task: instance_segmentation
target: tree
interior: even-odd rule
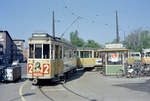
[[[70,35],[70,42],[71,44],[76,46],[79,47],[83,47],[85,43],[83,39],[78,36],[78,31],[76,30],[75,32],[71,32]]]
[[[141,31],[139,28],[137,31],[136,29],[133,33],[132,31],[131,34],[130,34],[125,38],[124,42],[123,42],[126,47],[126,48],[130,49],[134,51],[140,51],[141,52],[143,48],[150,48],[150,39],[149,32],[147,30]]]
[[[62,41],[66,43],[70,43],[67,39],[63,38],[62,37]]]
[[[84,47],[97,48],[101,48],[101,45],[100,45],[96,42],[93,40],[88,40]]]

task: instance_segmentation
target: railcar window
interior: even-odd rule
[[[54,53],[53,55],[54,48],[52,44],[51,47],[51,59],[54,59]]]
[[[131,54],[131,57],[139,57],[141,55],[137,54]]]
[[[60,59],[62,59],[62,46],[60,46]]]
[[[78,51],[74,51],[73,53],[73,57],[78,57]]]
[[[80,51],[80,57],[83,58],[91,58],[92,56],[92,52],[90,51]]]
[[[33,58],[34,52],[34,45],[33,44],[29,44],[29,58]]]
[[[69,52],[67,47],[64,47],[64,57],[70,58],[69,57]]]
[[[73,51],[69,50],[69,58],[73,57],[72,56],[72,52]]]
[[[35,44],[35,58],[42,58],[42,45],[40,44]]]
[[[150,52],[147,52],[146,55],[146,57],[150,57]]]
[[[58,59],[59,47],[58,45],[55,45],[55,59]]]
[[[101,56],[100,52],[94,52],[94,58],[101,58]]]
[[[43,58],[45,59],[49,59],[49,44],[43,44]]]

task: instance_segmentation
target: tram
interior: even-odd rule
[[[150,67],[150,49],[142,49],[142,61],[143,65],[148,66],[146,67]]]
[[[99,67],[102,66],[102,60],[101,55],[99,49],[85,48],[79,48],[78,50],[77,48],[77,53],[78,57],[77,62],[78,67],[87,68]]]
[[[75,50],[76,52],[76,47],[73,46],[69,44],[65,43],[58,38],[50,36],[49,34],[43,33],[33,33],[31,38],[28,41],[29,52],[29,56],[27,62],[27,75],[29,79],[33,79],[33,83],[37,83],[39,79],[52,79],[56,77],[61,76],[68,72],[76,69],[77,62],[76,59],[76,55]]]
[[[141,53],[139,52],[129,52],[131,51],[127,52],[129,53],[128,57],[129,55],[128,60],[128,65],[131,65],[137,62],[141,62]]]

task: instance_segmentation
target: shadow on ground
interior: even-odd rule
[[[34,93],[26,93],[28,94],[23,94],[24,98],[26,96],[31,96],[36,94]],[[17,98],[12,99],[9,101],[16,101],[21,100],[21,97],[17,97]]]
[[[69,78],[67,78],[66,82],[69,82],[77,79],[81,77],[85,72],[82,70],[77,70],[77,72],[72,74],[69,74]],[[40,86],[55,86],[61,84],[61,82],[59,81],[45,80],[40,80],[39,85]]]
[[[140,83],[128,83],[122,84],[112,85],[115,86],[122,87],[126,88],[137,91],[143,92],[150,93],[150,79],[146,80],[144,81],[146,82]]]

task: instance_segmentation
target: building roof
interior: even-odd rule
[[[11,37],[7,30],[0,30],[0,32],[4,32],[8,35],[11,40],[13,39]]]
[[[21,41],[25,42],[25,40],[21,39],[13,39],[13,41]]]

